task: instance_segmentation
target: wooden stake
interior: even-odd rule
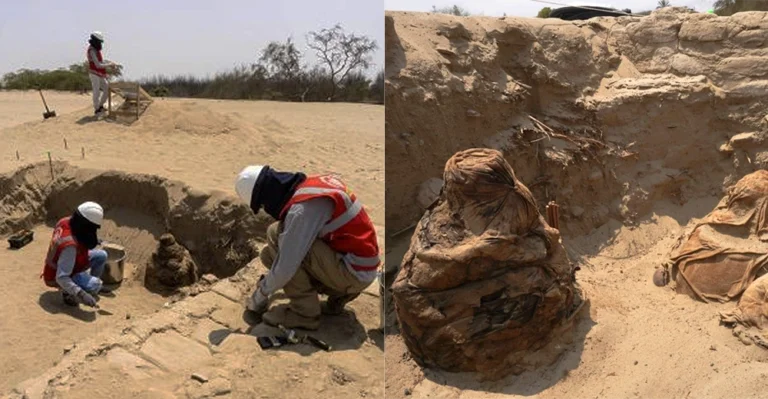
[[[140,97],[139,99],[141,89],[139,84],[137,82],[136,99],[136,118],[138,121],[140,114],[139,116],[140,111],[139,107],[140,101]]]
[[[67,149],[68,149],[68,145],[67,140],[66,138],[63,139],[64,143],[64,148]]]
[[[21,159],[20,158],[18,150],[16,150],[16,155],[17,161]]]
[[[550,201],[546,207],[547,219],[547,223],[552,227],[559,230],[559,207],[554,201]]]
[[[52,153],[48,152],[48,156],[50,169],[52,179],[54,178],[54,174],[53,170],[51,154]]]
[[[81,147],[81,154],[83,160],[85,157],[85,152],[84,147]]]

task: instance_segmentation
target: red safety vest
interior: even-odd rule
[[[89,46],[87,53],[87,57],[89,64],[89,72],[101,77],[107,77],[107,73],[106,68],[98,68],[95,63],[91,56],[91,52],[90,50],[94,47]],[[101,62],[103,61],[102,55],[100,50],[95,50],[96,52],[98,61]]]
[[[72,234],[70,226],[70,217],[60,219],[54,230],[43,270],[42,276],[47,286],[54,287],[58,286],[56,279],[57,262],[63,250],[68,247],[72,246],[76,246],[76,257],[72,275],[79,273],[88,269],[89,265],[88,249],[77,242]]]
[[[380,266],[379,249],[375,229],[369,217],[361,204],[342,181],[332,175],[309,176],[297,189],[280,214],[281,221],[290,207],[294,204],[317,198],[324,197],[333,200],[335,206],[331,219],[320,232],[321,239],[337,252],[342,253],[344,258],[355,271],[374,271]]]

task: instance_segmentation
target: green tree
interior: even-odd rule
[[[432,8],[432,13],[439,13],[452,15],[457,16],[469,16],[471,15],[469,11],[457,5],[453,5],[453,6],[438,8],[434,6]]]
[[[671,0],[658,0],[656,9],[659,9],[667,7],[669,7],[672,5],[670,1]]]
[[[165,97],[169,95],[170,91],[167,87],[163,86],[159,86],[150,91],[151,92],[153,97]]]
[[[301,53],[296,47],[291,38],[288,38],[285,43],[277,42],[274,41],[269,43],[262,52],[259,61],[266,69],[268,76],[278,77],[282,79],[293,79],[300,73],[301,69],[300,61],[301,57]]]
[[[372,64],[371,55],[378,47],[375,41],[366,36],[352,33],[346,33],[339,23],[333,27],[310,32],[307,39],[308,47],[312,49],[330,76],[331,88],[327,99],[332,102],[335,98],[341,83],[345,81],[350,73],[367,70]]]
[[[552,10],[550,7],[544,7],[538,12],[537,17],[538,18],[549,18],[550,15]]]

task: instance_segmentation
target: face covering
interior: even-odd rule
[[[89,249],[89,250],[95,248],[98,244],[97,231],[100,227],[88,220],[78,211],[75,212],[70,219],[70,227],[75,240]]]
[[[296,187],[306,179],[306,175],[302,173],[278,172],[266,165],[256,181],[252,194],[250,206],[254,213],[258,213],[259,209],[263,206],[264,210],[275,219],[279,220],[282,209],[294,194]]]
[[[102,42],[92,37],[91,38],[89,41],[89,44],[99,51],[102,49]]]

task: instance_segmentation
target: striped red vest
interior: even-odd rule
[[[281,221],[290,207],[294,204],[315,198],[324,197],[333,200],[335,206],[331,219],[320,232],[320,238],[338,253],[342,253],[344,258],[355,271],[374,271],[378,269],[380,263],[378,242],[374,226],[359,200],[349,190],[346,185],[333,175],[322,175],[309,177],[297,187],[296,191],[282,210],[280,217]]]
[[[89,72],[101,77],[106,77],[107,73],[106,68],[98,68],[94,62],[91,57],[91,51],[90,51],[93,47],[89,46],[87,53],[87,57],[89,65]],[[102,55],[100,50],[95,50],[96,52],[98,61],[101,62],[103,61]]]
[[[76,242],[70,228],[70,217],[60,219],[54,230],[43,270],[42,276],[46,285],[52,287],[57,287],[56,278],[57,262],[62,251],[66,248],[71,246],[75,246],[77,251],[74,268],[72,275],[82,272],[89,268],[88,248]]]

